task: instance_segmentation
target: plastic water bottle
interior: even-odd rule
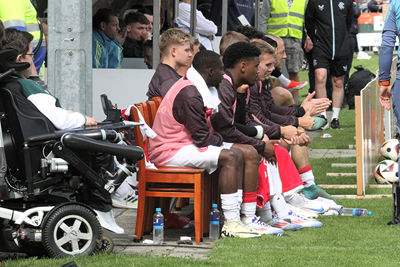
[[[219,239],[220,233],[220,224],[219,226],[220,218],[220,213],[218,209],[217,208],[217,204],[212,204],[212,208],[210,214],[210,218],[209,235],[209,239],[214,241]]]
[[[344,216],[371,216],[372,214],[372,212],[367,210],[368,209],[354,208],[341,208],[339,211],[339,215]]]
[[[156,244],[162,244],[164,239],[164,217],[162,213],[161,212],[161,208],[156,208],[156,211],[153,217],[153,243]]]

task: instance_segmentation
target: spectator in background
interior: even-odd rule
[[[146,95],[147,95],[149,99],[158,96],[164,97],[172,85],[182,77],[191,66],[193,58],[193,37],[186,33],[176,28],[171,28],[164,32],[160,37],[159,46],[161,57],[161,61],[156,70],[149,84],[149,89]]]
[[[370,12],[382,12],[382,2],[384,1],[380,0],[370,0],[368,3],[368,8]],[[391,1],[395,1],[397,0],[393,0]]]
[[[333,89],[332,96],[333,106],[333,113],[330,127],[333,129],[342,129],[339,121],[339,117],[344,95],[344,76],[348,70],[348,59],[350,55],[350,50],[348,40],[348,34],[354,17],[353,0],[342,0],[341,5],[333,5],[333,9],[329,8],[333,2],[326,0],[310,0],[307,7],[305,19],[307,32],[313,43],[314,47],[312,51],[313,63],[315,70],[315,89],[317,98],[325,98],[327,94],[326,90],[327,70],[328,68],[332,79]],[[321,116],[327,120],[326,112],[322,112]],[[327,123],[325,129],[329,127]]]
[[[92,55],[93,61],[93,68],[119,68],[122,62],[123,57],[122,52],[123,49],[117,38],[119,30],[119,23],[117,15],[110,9],[104,8],[100,8],[93,17],[93,51]]]
[[[139,58],[143,57],[143,42],[148,38],[148,34],[147,29],[150,22],[142,13],[138,12],[131,12],[126,15],[124,20],[127,28],[127,37],[124,44],[124,49],[123,53],[124,57],[131,58]]]
[[[45,42],[44,37],[41,31],[40,23],[37,18],[37,13],[35,7],[31,4],[30,0],[0,0],[0,20],[2,20],[5,28],[14,28],[23,31],[27,31],[32,34],[34,38],[32,42],[34,54],[35,54],[34,61],[34,67],[31,67],[34,75],[35,74],[39,73],[40,69],[43,64],[45,58],[46,52]]]
[[[151,39],[147,40],[146,40],[143,45],[144,57],[144,62],[149,70],[153,68],[153,40]]]
[[[141,8],[137,10],[139,11],[137,12],[143,13],[145,17],[149,20],[150,23],[147,28],[148,34],[148,38],[149,40],[152,36],[153,32],[153,22],[154,18],[153,17],[153,13],[152,9],[146,8]]]
[[[121,46],[124,44],[127,36],[127,31],[125,22],[121,19],[119,17],[119,29],[118,33],[117,38]]]
[[[253,0],[232,0],[228,2],[228,12],[227,31],[233,30],[236,27],[240,25],[247,25],[246,23],[242,23],[239,17],[244,18],[250,23],[252,19],[254,12],[254,5]],[[222,27],[222,1],[213,1],[211,9],[211,20],[218,26],[218,31],[217,35],[221,35]]]
[[[283,41],[287,56],[286,61],[286,67],[288,71],[290,80],[297,82],[299,82],[299,78],[298,74],[302,68],[303,52],[302,41],[303,37],[304,17],[306,6],[306,0],[264,0],[260,14],[259,27],[260,31],[275,35],[281,37]],[[311,39],[307,38],[304,46],[312,46]],[[297,100],[298,91],[293,89],[292,93],[295,100]]]
[[[211,21],[206,19],[200,11],[196,10],[196,23],[197,23],[195,27],[196,31],[196,36],[201,44],[208,50],[213,50],[212,43],[214,36],[217,32],[217,26]],[[190,33],[190,14],[191,7],[190,0],[180,0],[179,7],[179,15],[176,21],[177,27],[185,32]]]

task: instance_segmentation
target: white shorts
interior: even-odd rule
[[[205,169],[210,174],[214,172],[218,167],[218,159],[220,154],[223,149],[230,149],[233,144],[224,142],[222,146],[210,146],[199,148],[194,145],[190,145],[182,147],[165,165],[169,167],[189,167]]]

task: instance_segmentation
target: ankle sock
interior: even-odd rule
[[[332,110],[333,111],[332,120],[334,119],[338,119],[340,112],[341,108],[339,108],[333,107]]]
[[[285,87],[289,86],[289,85],[291,81],[286,77],[282,74],[278,77],[278,81],[279,80],[281,86]]]
[[[229,194],[222,194],[220,195],[221,199],[221,208],[223,212],[224,216],[226,222],[231,222],[240,220],[239,214],[238,195],[236,191],[235,193]]]
[[[315,178],[314,176],[310,165],[307,165],[307,166],[298,170],[298,171],[303,182],[305,187],[308,187],[315,184]]]
[[[279,218],[283,218],[288,216],[288,215],[291,211],[288,205],[285,201],[284,197],[279,193],[276,193],[271,199],[271,206],[273,207]]]
[[[257,213],[260,217],[260,220],[263,222],[267,222],[271,220],[272,220],[272,213],[271,206],[270,202],[268,202],[261,208],[263,209],[257,209]]]

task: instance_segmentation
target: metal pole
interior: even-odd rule
[[[224,35],[226,33],[227,29],[228,12],[228,0],[222,0],[222,22],[221,35]]]
[[[49,39],[48,44],[48,83],[50,91],[59,98],[65,108],[88,115],[92,115],[92,19],[92,0],[71,0],[67,1],[61,0],[48,1],[48,35]]]
[[[255,12],[254,16],[255,20],[254,24],[255,23],[254,27],[258,30],[259,30],[259,15],[260,7],[259,9],[260,1],[261,0],[255,0]]]
[[[156,69],[160,61],[160,53],[158,44],[160,35],[160,0],[153,0],[153,69]]]
[[[196,37],[196,29],[197,21],[196,14],[197,0],[191,0],[191,5],[190,14],[191,12],[190,19],[190,32],[193,37]]]
[[[176,24],[176,19],[178,18],[179,14],[179,0],[174,0],[174,21]]]

